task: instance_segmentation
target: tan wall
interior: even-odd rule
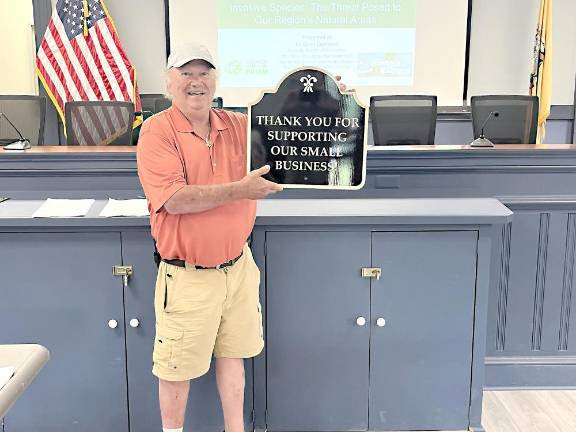
[[[33,19],[32,0],[0,0],[0,94],[25,94],[38,95],[37,82],[34,69],[35,53],[33,26]]]
[[[539,0],[474,0],[472,26],[470,61],[469,95],[495,93],[527,93],[529,76],[531,70],[532,52]],[[161,93],[164,87],[163,78],[163,67],[165,59],[163,2],[159,0],[107,0],[106,4],[116,24],[124,47],[137,68],[141,91],[145,93]],[[32,0],[0,0],[0,57],[3,63],[0,69],[0,93],[36,93],[32,66],[33,60],[33,42],[30,29]],[[553,104],[572,104],[574,93],[574,77],[576,73],[576,26],[573,21],[576,16],[576,0],[554,0]],[[172,0],[176,2],[196,3],[189,0]]]
[[[470,59],[469,96],[481,94],[528,94],[529,76],[532,71],[532,53],[540,0],[473,0],[473,11]],[[552,104],[573,104],[574,94],[574,80],[576,72],[576,27],[574,23],[576,16],[576,0],[553,0],[553,40],[552,53],[553,61]]]

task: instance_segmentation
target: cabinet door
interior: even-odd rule
[[[475,288],[477,233],[463,232],[405,232],[373,233],[372,264],[383,269],[380,280],[372,279],[372,310],[370,356],[370,430],[459,430],[468,428]],[[379,317],[386,321],[382,328],[375,323]]]
[[[161,419],[158,400],[158,379],[151,374],[152,364],[152,355],[155,331],[155,320],[153,304],[155,283],[157,270],[153,260],[153,242],[149,232],[128,232],[122,234],[122,252],[124,265],[132,265],[134,273],[130,278],[126,290],[126,334],[128,383],[130,416],[130,428],[132,432],[161,431]],[[213,359],[210,371],[202,377],[191,381],[190,392],[184,429],[202,432],[224,431],[224,423],[215,378],[215,360]],[[252,361],[246,360],[245,365],[246,371],[245,412],[246,430],[252,429]],[[138,319],[138,326],[132,328],[130,324],[133,319]]]
[[[267,429],[273,431],[319,431],[366,430],[368,415],[368,357],[369,325],[357,326],[356,319],[361,316],[369,323],[369,280],[361,278],[361,268],[370,262],[370,232],[267,232],[266,237],[266,268],[267,410],[266,419]]]
[[[120,279],[112,276],[112,265],[120,263],[120,235],[116,233],[36,233],[14,234],[0,233],[0,266],[2,274],[0,312],[0,343],[40,343],[50,350],[50,359],[30,386],[8,413],[5,420],[5,431],[35,431],[56,432],[72,430],[80,432],[126,432],[128,428],[124,334],[123,287]],[[117,320],[117,328],[109,328],[108,320]]]

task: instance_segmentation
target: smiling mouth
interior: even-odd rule
[[[205,92],[196,92],[190,91],[186,93],[190,96],[201,96],[205,95]]]

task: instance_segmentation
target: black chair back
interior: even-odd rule
[[[437,97],[424,95],[394,95],[392,96],[371,96],[370,101],[370,114],[375,145],[434,145],[437,113]]]
[[[22,95],[0,95],[0,113],[3,113],[14,125],[20,132],[24,138],[30,141],[32,146],[43,145],[46,110],[46,97],[42,96]],[[4,145],[19,139],[18,134],[6,119],[0,119],[0,145]]]
[[[471,96],[471,108],[474,138],[478,138],[481,133],[482,124],[486,121],[491,112],[498,112],[498,117],[493,117],[488,120],[484,128],[484,136],[495,144],[532,144],[536,143],[539,103],[538,96],[508,95]]]
[[[155,100],[154,114],[165,110],[171,107],[172,103],[171,99],[164,97],[162,97]]]
[[[152,113],[155,113],[155,106],[156,100],[161,98],[165,98],[165,94],[152,94],[140,93],[140,98],[143,112],[148,111]]]

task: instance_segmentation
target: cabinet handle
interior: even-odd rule
[[[117,320],[112,319],[108,321],[108,324],[109,328],[114,329],[118,326],[118,324]]]
[[[129,321],[129,323],[130,327],[135,328],[139,326],[139,320],[136,318],[134,318]]]
[[[356,319],[356,324],[359,326],[364,326],[366,323],[366,319],[363,317],[361,316]]]
[[[386,320],[383,318],[378,318],[376,321],[376,325],[379,327],[384,327],[386,324]]]
[[[381,268],[373,267],[369,267],[371,268],[362,268],[361,271],[361,276],[364,278],[375,278],[379,280],[382,274],[382,272]]]
[[[124,288],[128,288],[128,279],[133,273],[133,268],[134,267],[130,266],[115,265],[112,269],[112,274],[115,276],[122,276]]]

